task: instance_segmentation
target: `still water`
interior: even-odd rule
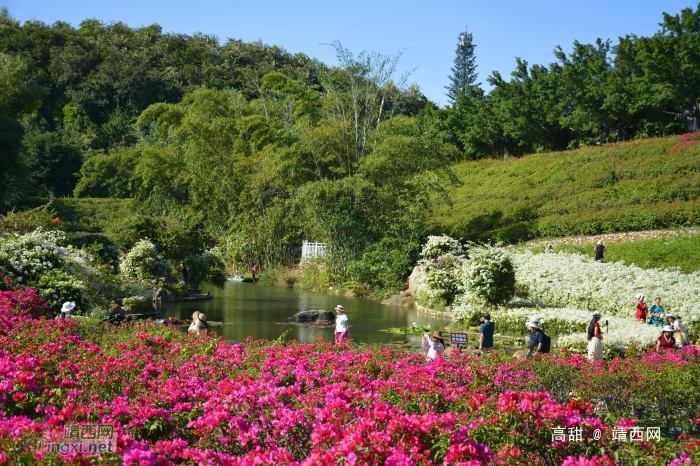
[[[202,285],[202,294],[212,291],[213,299],[205,301],[170,303],[163,305],[163,317],[189,318],[195,310],[203,312],[209,321],[226,323],[223,327],[210,327],[210,331],[222,336],[226,340],[244,341],[249,335],[256,339],[273,340],[288,330],[287,338],[309,343],[314,342],[316,335],[328,341],[334,341],[334,328],[317,328],[286,325],[286,318],[301,311],[312,310],[324,310],[331,311],[339,304],[343,305],[349,320],[349,337],[359,343],[388,343],[403,339],[402,335],[385,333],[378,330],[410,325],[414,322],[421,326],[428,325],[442,329],[451,321],[420,313],[412,307],[384,305],[376,301],[308,291],[243,282],[228,282],[223,290]]]

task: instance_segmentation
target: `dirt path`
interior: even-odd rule
[[[565,244],[582,245],[596,242],[602,240],[605,244],[617,242],[626,242],[647,239],[685,235],[693,235],[700,234],[700,229],[696,228],[688,228],[690,229],[672,230],[658,230],[635,232],[615,233],[587,236],[581,236],[558,238],[540,239],[529,241],[515,247],[527,247]]]

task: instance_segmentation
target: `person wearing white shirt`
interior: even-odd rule
[[[337,314],[336,318],[335,339],[335,344],[340,344],[348,339],[348,318],[344,311],[344,307],[341,305],[337,305],[335,309]]]
[[[669,323],[673,329],[673,336],[676,341],[676,345],[679,349],[683,347],[689,343],[689,334],[688,330],[684,325],[680,323],[679,319],[673,314],[668,314],[667,319]]]
[[[437,359],[441,357],[445,350],[444,341],[441,331],[435,330],[431,339],[430,334],[423,334],[422,344],[424,349],[428,349],[427,359],[430,361]]]

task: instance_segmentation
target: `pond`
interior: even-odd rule
[[[287,338],[313,344],[316,335],[328,341],[334,341],[334,327],[326,328],[301,327],[287,324],[287,318],[301,311],[312,310],[322,310],[333,311],[336,305],[342,304],[349,319],[349,337],[359,343],[389,343],[404,339],[403,335],[392,334],[379,331],[386,328],[407,326],[415,322],[421,326],[428,325],[442,329],[449,324],[450,320],[424,314],[411,307],[391,305],[384,305],[377,301],[308,291],[243,282],[228,282],[223,290],[202,285],[202,293],[212,292],[213,299],[205,301],[168,303],[163,306],[163,317],[189,318],[194,311],[204,312],[208,321],[225,323],[223,327],[211,327],[210,331],[222,336],[226,340],[244,341],[249,335],[257,339],[274,340],[288,330]],[[413,341],[421,337],[407,338]]]

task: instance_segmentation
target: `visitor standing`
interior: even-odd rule
[[[428,350],[427,358],[429,362],[442,357],[440,356],[445,352],[444,339],[441,331],[435,330],[431,338],[428,333],[423,334],[422,342],[423,348]]]
[[[348,318],[344,311],[344,307],[341,305],[337,305],[335,309],[337,314],[336,318],[335,339],[335,344],[340,344],[348,339]]]
[[[636,307],[636,319],[641,322],[646,323],[646,313],[648,309],[647,305],[644,302],[645,297],[641,293],[636,296],[637,300]]]
[[[75,307],[75,303],[68,302],[64,302],[61,309],[60,313],[59,318],[70,319],[72,319],[72,312]]]
[[[545,253],[554,253],[554,249],[553,249],[552,245],[548,245],[546,248]]]
[[[605,249],[602,240],[599,240],[596,245],[594,249],[595,253],[595,261],[598,261],[603,262]]]
[[[657,353],[661,349],[674,349],[676,341],[673,337],[673,327],[670,325],[663,326],[662,335],[658,337],[656,348]]]
[[[525,324],[530,328],[531,332],[529,346],[529,351],[526,358],[530,358],[536,353],[540,353],[543,347],[544,339],[544,333],[540,327],[538,319],[533,319]]]
[[[650,308],[651,316],[650,321],[649,319],[649,324],[659,327],[663,327],[664,310],[660,303],[661,298],[657,297],[655,300],[655,304]]]
[[[689,333],[687,328],[681,323],[679,318],[672,314],[670,314],[666,317],[673,331],[673,336],[675,340],[677,346],[681,348],[689,343]]]
[[[188,284],[188,279],[189,279],[188,275],[188,271],[183,261],[182,263],[181,261],[179,271],[181,275],[183,284]]]
[[[599,322],[602,317],[600,313],[596,311],[593,316],[588,328],[587,334],[587,338],[589,342],[588,349],[588,359],[590,360],[603,359],[602,338],[602,331]]]
[[[257,265],[254,265],[251,269],[252,279],[255,284],[256,282],[256,274],[260,273],[259,272]]]
[[[486,352],[493,350],[493,338],[495,326],[495,323],[491,322],[489,313],[483,315],[482,323],[480,329],[480,343],[479,350]]]

